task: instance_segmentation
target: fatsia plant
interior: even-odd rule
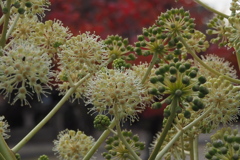
[[[95,128],[103,132],[96,141],[92,136],[86,134],[82,131],[65,129],[53,140],[54,146],[53,151],[60,160],[98,159],[93,155],[104,142],[106,151],[101,154],[104,159],[135,160],[141,160],[141,152],[145,147],[145,143],[141,141],[138,135],[132,133],[132,131],[123,129],[123,124],[130,123],[140,120],[139,115],[148,107],[154,110],[164,107],[163,118],[163,128],[157,135],[150,148],[149,160],[172,159],[182,160],[188,157],[192,160],[198,160],[198,136],[205,133],[209,133],[223,125],[224,127],[211,136],[211,142],[207,143],[205,155],[206,159],[240,159],[240,135],[237,130],[228,127],[238,119],[240,103],[240,81],[237,76],[237,72],[229,62],[214,54],[197,55],[201,52],[206,52],[212,43],[217,43],[221,47],[233,48],[239,65],[240,65],[239,24],[239,16],[240,4],[239,0],[233,0],[230,7],[231,15],[226,15],[217,11],[198,0],[194,1],[212,11],[216,16],[208,22],[208,29],[205,34],[195,28],[196,24],[190,13],[183,8],[174,8],[160,14],[156,21],[150,26],[142,29],[142,34],[137,36],[137,40],[132,46],[127,39],[117,35],[110,35],[105,39],[91,32],[80,32],[75,37],[71,32],[60,20],[51,20],[43,21],[45,14],[44,12],[49,10],[50,2],[46,0],[16,1],[6,0],[1,2],[2,16],[0,20],[2,27],[2,32],[0,40],[0,94],[11,104],[18,103],[22,106],[31,106],[29,99],[36,98],[39,102],[43,102],[42,96],[47,96],[53,89],[58,91],[62,98],[43,120],[18,143],[11,149],[4,140],[10,137],[10,131],[8,123],[4,116],[0,116],[0,159],[7,160],[16,160],[21,158],[18,152],[58,111],[66,101],[76,101],[83,100],[86,105],[91,104],[88,113],[95,117],[93,123]],[[151,57],[151,61],[147,63],[134,64],[135,60],[141,56]],[[42,160],[49,159],[45,154],[37,159]],[[216,35],[208,42],[206,36],[210,35]]]

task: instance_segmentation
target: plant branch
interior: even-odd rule
[[[98,139],[94,145],[85,156],[83,159],[84,160],[89,160],[92,156],[97,150],[100,146],[105,140],[110,133],[111,133],[111,129],[113,129],[115,127],[116,123],[116,119],[114,118],[111,122],[111,123],[108,128],[110,129],[106,129]]]
[[[0,133],[0,159],[3,160],[17,160],[14,154],[10,149],[6,143],[2,135]]]
[[[151,60],[150,65],[149,65],[147,70],[141,82],[142,84],[146,82],[144,81],[146,81],[148,77],[151,72],[151,70],[156,62],[157,60],[157,53],[154,53],[154,54]]]
[[[178,98],[176,97],[174,97],[171,104],[170,109],[171,109],[170,113],[171,113],[170,117],[168,117],[166,124],[166,125],[163,130],[163,132],[162,132],[158,141],[156,144],[156,145],[151,155],[150,156],[149,160],[155,160],[155,158],[160,150],[165,138],[166,137],[169,130],[171,129],[172,123],[175,117],[176,109],[176,108],[178,104]]]
[[[5,15],[4,18],[4,22],[1,36],[0,43],[0,47],[4,48],[4,47],[6,43],[6,39],[7,41],[6,36],[8,28],[9,21],[10,15],[11,1],[12,0],[7,0],[6,9],[7,7],[8,11]],[[0,56],[2,56],[2,54],[0,51]]]
[[[192,56],[195,60],[196,60],[204,67],[211,72],[219,76],[221,76],[227,80],[228,80],[234,83],[240,84],[240,80],[232,78],[228,76],[224,75],[217,71],[213,69],[203,62],[195,53],[185,41],[180,35],[179,39],[180,37],[180,40],[187,50]]]
[[[16,146],[11,149],[15,152],[15,153],[19,151],[35,134],[49,121],[62,106],[69,98],[78,86],[83,83],[86,79],[90,77],[93,74],[87,74],[86,76],[82,78],[79,82],[77,82],[75,86],[69,89],[65,95],[57,104],[48,114],[44,119],[29,132]]]
[[[208,5],[204,3],[200,0],[194,0],[194,1],[202,6],[208,10],[223,17],[226,18],[230,17],[229,16],[223,13],[216,10]]]

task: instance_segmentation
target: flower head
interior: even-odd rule
[[[58,54],[60,62],[59,63],[59,68],[60,70],[58,74],[58,81],[60,82],[58,86],[60,91],[64,95],[67,90],[73,85],[89,73],[94,73],[100,69],[103,64],[107,62],[108,58],[108,53],[105,49],[104,42],[100,38],[100,37],[94,34],[90,34],[90,32],[86,32],[75,37],[71,37],[65,44],[60,46],[60,53]],[[83,84],[77,88],[72,96],[74,100],[75,99],[81,98],[83,93],[85,84]]]
[[[117,115],[124,119],[130,117],[131,122],[136,118],[137,114],[143,111],[145,107],[144,106],[146,91],[141,83],[139,78],[130,70],[122,70],[104,69],[99,72],[94,78],[89,81],[88,86],[86,90],[85,96],[87,100],[86,101],[87,104],[93,104],[93,108],[91,108],[91,111],[97,112],[100,114],[106,114]]]
[[[66,129],[66,130],[60,132],[58,136],[58,139],[53,141],[54,145],[53,151],[57,154],[59,159],[64,160],[78,160],[83,158],[91,148],[94,144],[94,138],[90,136],[85,135],[83,132],[79,131],[70,130]]]
[[[118,160],[126,160],[131,159],[133,158],[128,158],[132,155],[131,154],[125,145],[120,140],[118,136],[112,136],[114,137],[110,137],[106,140],[106,144],[105,149],[109,151],[102,154],[107,160],[113,159]],[[123,130],[122,133],[127,142],[130,146],[133,151],[138,155],[140,155],[140,151],[144,149],[145,147],[144,143],[143,142],[139,142],[139,136],[137,135],[132,135],[134,134],[130,131]]]
[[[205,152],[205,158],[210,159],[208,160],[219,159],[224,159],[239,160],[240,158],[240,135],[238,129],[234,129],[229,127],[227,128],[223,128],[219,130],[214,134],[211,137],[211,142],[208,142],[206,145]]]
[[[3,119],[6,118],[4,116],[0,116],[0,133],[3,137],[4,139],[8,139],[10,136],[6,133],[11,131],[9,130],[11,129],[8,129],[9,126],[7,121]]]
[[[223,58],[221,58],[216,55],[212,54],[207,54],[206,56],[202,56],[202,61],[207,64],[207,65],[213,69],[217,70],[219,72],[224,75],[226,75],[232,78],[237,78],[237,72],[234,68],[229,61],[227,61]],[[214,74],[208,70],[203,67],[203,66],[199,64],[199,66],[197,63],[197,65],[199,69],[199,74],[205,76],[207,78],[216,78],[219,77],[215,74]]]
[[[227,125],[232,122],[237,120],[239,115],[240,115],[240,109],[239,111],[240,101],[239,102],[240,94],[240,88],[239,86],[235,86],[228,81],[224,79],[221,77],[217,78],[212,78],[208,80],[209,81],[203,85],[209,89],[209,94],[207,95],[202,99],[206,105],[205,109],[206,111],[209,107],[213,107],[207,118],[205,119],[203,124],[211,128],[212,129],[216,129],[220,124]]]
[[[41,48],[34,45],[27,41],[23,41],[19,40],[20,41],[16,41],[3,51],[3,55],[0,60],[0,83],[2,94],[4,94],[4,97],[9,97],[10,102],[11,93],[15,95],[12,104],[19,100],[21,101],[21,105],[29,105],[27,100],[27,96],[31,97],[35,93],[37,96],[39,101],[41,101],[41,94],[47,95],[45,94],[49,93],[44,89],[51,89],[50,82],[55,74],[51,69],[52,67],[51,61],[48,55]],[[30,93],[29,89],[32,91]]]

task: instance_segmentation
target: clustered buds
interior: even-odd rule
[[[238,131],[238,129],[227,128],[223,128],[219,130],[211,137],[211,142],[208,142],[206,146],[206,150],[205,157],[206,158],[210,160],[217,160],[224,159],[239,160],[240,158],[240,135]]]
[[[94,122],[94,128],[101,130],[103,130],[107,129],[107,128],[110,124],[110,120],[108,116],[104,115],[97,115],[95,118],[93,124]]]
[[[127,55],[125,55],[133,51],[133,47],[129,44],[129,42],[127,38],[123,39],[121,36],[115,35],[111,35],[106,38],[104,42],[106,46],[106,50],[108,50],[110,58],[115,59],[121,58],[125,60],[135,60],[136,58],[133,54]]]
[[[119,159],[124,160],[133,159],[129,157],[132,157],[131,153],[129,151],[117,135],[116,136],[110,137],[106,140],[106,144],[105,149],[109,152],[105,152],[102,154],[105,159],[109,160],[114,159]],[[139,141],[139,136],[137,135],[132,135],[134,134],[130,131],[128,131],[124,130],[123,132],[122,130],[122,134],[131,148],[136,154],[140,156],[140,151],[144,150],[145,146],[145,144],[144,143]]]
[[[155,95],[167,95],[167,98],[161,102],[157,102],[153,103],[152,108],[160,108],[164,102],[167,105],[171,104],[173,98],[176,97],[180,99],[180,104],[187,103],[190,105],[190,108],[186,107],[186,105],[179,106],[178,113],[184,112],[185,118],[190,118],[191,114],[189,110],[197,111],[204,108],[206,106],[202,103],[201,99],[205,97],[210,91],[202,85],[206,82],[206,77],[197,75],[198,69],[195,67],[191,67],[191,64],[188,62],[182,63],[184,62],[178,62],[176,63],[172,63],[161,66],[155,72],[156,76],[151,78],[150,81],[152,83],[156,86],[148,91],[149,93]],[[166,118],[170,116],[170,111],[167,107],[164,111],[164,115]]]
[[[60,160],[78,160],[83,158],[91,148],[94,144],[94,140],[93,137],[85,135],[83,132],[79,131],[70,130],[66,129],[66,130],[60,132],[58,136],[58,139],[53,141],[54,143],[53,151],[57,154]]]

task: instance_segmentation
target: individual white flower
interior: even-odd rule
[[[118,114],[120,118],[124,119],[129,118],[132,122],[137,118],[137,114],[141,112],[145,109],[145,104],[147,91],[141,83],[141,81],[135,74],[132,70],[122,70],[104,69],[97,73],[95,77],[91,79],[88,83],[85,94],[86,99],[86,104],[94,104],[90,111],[97,112],[100,114],[108,114],[114,115]]]
[[[27,41],[19,41],[14,42],[3,51],[3,55],[0,60],[0,84],[1,92],[5,98],[8,97],[11,101],[11,95],[15,95],[14,96],[12,104],[19,100],[21,101],[21,105],[30,105],[27,100],[27,96],[32,97],[33,93],[37,95],[39,101],[41,101],[41,94],[46,95],[48,92],[44,89],[51,89],[50,82],[55,73],[51,70],[52,66],[52,62],[47,54],[43,52],[42,48],[36,46]],[[29,88],[31,91],[30,93]]]
[[[54,145],[53,150],[60,160],[81,160],[88,152],[91,149],[95,142],[93,137],[85,135],[83,132],[79,131],[70,130],[66,129],[66,130],[60,132],[57,139],[53,141]]]

